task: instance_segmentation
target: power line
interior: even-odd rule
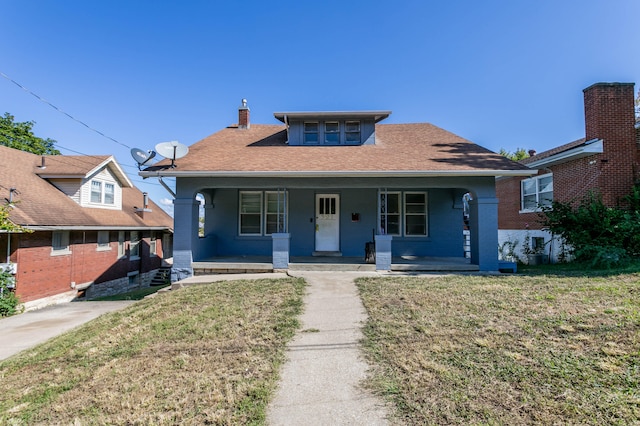
[[[127,148],[132,149],[128,145],[124,144],[100,131],[89,126],[89,125],[66,112],[56,106],[16,81],[2,72],[0,70],[0,75],[36,98],[40,101],[48,105],[59,112],[63,114],[94,132],[118,144]]]

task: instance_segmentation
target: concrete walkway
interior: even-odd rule
[[[31,347],[44,342],[49,339],[83,324],[105,313],[124,308],[135,301],[81,301],[55,305],[5,318],[0,320],[0,361]]]
[[[387,412],[382,401],[360,387],[360,383],[366,376],[368,365],[364,362],[359,346],[359,340],[363,337],[361,328],[367,317],[353,280],[362,276],[380,276],[374,272],[312,272],[294,271],[291,275],[304,278],[309,283],[308,292],[305,298],[305,310],[301,318],[302,327],[288,347],[288,359],[282,369],[279,387],[275,398],[269,406],[267,419],[270,425],[387,425]]]

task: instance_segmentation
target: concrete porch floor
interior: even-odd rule
[[[273,265],[269,256],[238,256],[234,257],[217,257],[193,262],[194,274],[198,275],[220,273],[246,273],[273,272]],[[449,272],[472,272],[480,270],[478,265],[471,264],[468,258],[456,257],[425,257],[404,256],[392,258],[391,271],[420,271]],[[365,263],[364,259],[359,257],[315,256],[306,256],[304,257],[291,257],[289,264],[289,270],[294,271],[375,271],[375,264]]]

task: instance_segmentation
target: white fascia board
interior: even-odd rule
[[[161,226],[85,226],[66,226],[62,225],[50,226],[26,225],[24,228],[35,231],[116,231],[139,230],[165,230],[173,232],[172,228]]]
[[[218,177],[252,177],[256,178],[261,177],[285,177],[294,178],[317,177],[432,177],[482,177],[505,176],[530,176],[537,173],[537,169],[522,169],[520,170],[480,170],[458,171],[447,170],[437,171],[250,171],[188,171],[184,172],[176,171],[168,171],[140,172],[141,177],[184,177],[195,178]]]
[[[111,168],[117,177],[120,181],[123,187],[133,187],[133,184],[121,167],[116,161],[114,157],[112,155],[93,169],[87,173],[87,175],[82,177],[90,176],[101,170],[102,168],[107,167]]]
[[[596,154],[603,153],[603,139],[599,139],[594,141],[560,153],[535,161],[526,164],[533,168],[541,168],[550,166]]]

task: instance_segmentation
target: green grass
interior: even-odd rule
[[[400,278],[362,278],[358,284],[369,318],[365,328],[365,351],[374,369],[368,385],[394,404],[397,419],[404,424],[639,424],[640,418],[640,274],[597,274],[589,277],[576,272],[567,274],[556,270],[554,276],[538,272],[526,275],[488,276],[455,276]]]
[[[0,363],[0,378],[3,390],[0,394],[0,424],[264,424],[266,405],[275,390],[279,368],[284,359],[285,346],[299,326],[298,317],[301,312],[304,281],[292,279],[221,282],[187,288],[140,301],[124,310],[105,315],[75,330]]]

